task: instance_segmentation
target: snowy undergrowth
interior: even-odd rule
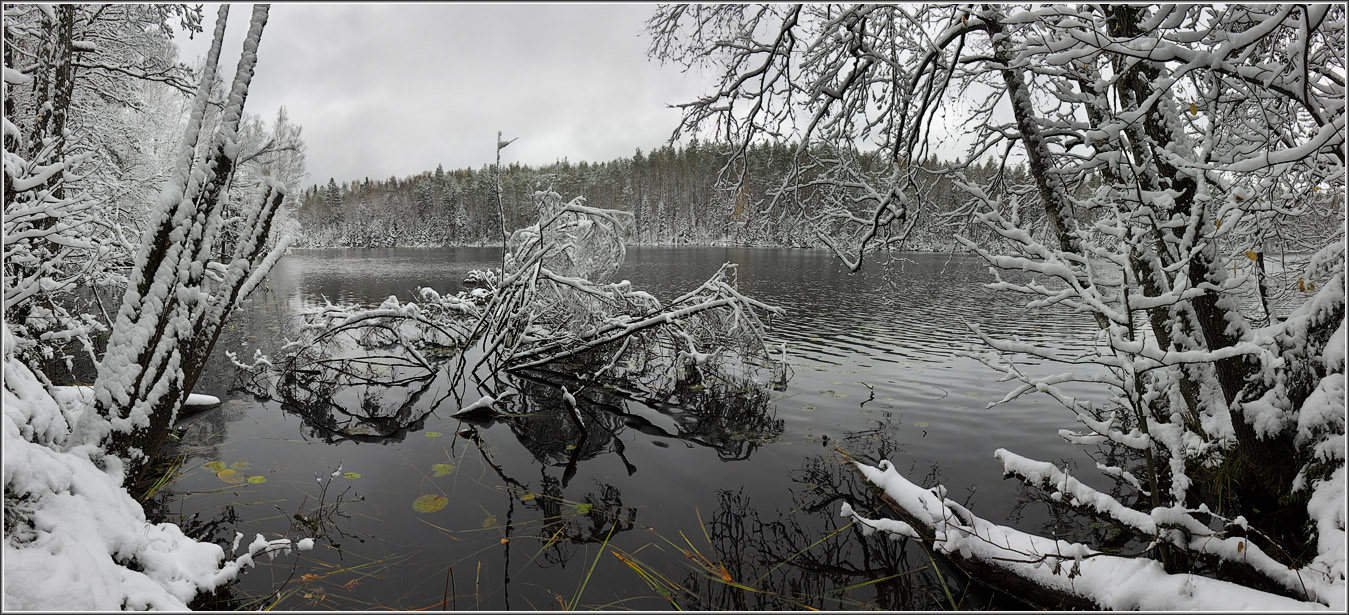
[[[293,549],[290,539],[268,541],[259,535],[239,558],[226,562],[224,549],[217,545],[193,540],[172,523],[149,523],[140,504],[122,487],[122,463],[95,446],[71,441],[69,424],[82,410],[81,396],[63,396],[59,402],[15,355],[16,342],[7,324],[4,331],[3,456],[5,523],[3,593],[5,610],[183,610],[198,593],[212,591],[232,579],[259,554]],[[305,550],[312,547],[312,540],[303,540],[293,546]]]

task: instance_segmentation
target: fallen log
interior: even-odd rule
[[[976,582],[1044,609],[1182,610],[1330,610],[1326,604],[1299,600],[1194,574],[1168,574],[1158,561],[1137,557],[1122,557],[1091,550],[1084,545],[1032,535],[981,519],[957,503],[944,497],[944,488],[923,489],[904,478],[885,460],[872,467],[839,450],[896,514],[897,519],[866,519],[845,503],[842,514],[859,522],[868,532],[878,530],[920,541],[935,554],[942,556]]]

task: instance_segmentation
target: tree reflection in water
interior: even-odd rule
[[[803,465],[792,472],[793,488],[790,500],[799,503],[796,509],[769,514],[742,491],[719,490],[717,508],[704,525],[713,555],[706,556],[725,568],[713,568],[722,578],[698,569],[685,575],[681,584],[698,597],[688,608],[712,610],[760,610],[843,609],[922,610],[942,607],[943,602],[929,590],[941,584],[922,548],[905,540],[892,540],[881,534],[864,535],[860,528],[837,514],[840,503],[847,500],[860,509],[881,509],[885,505],[839,456],[829,452],[805,458]],[[958,597],[967,591],[963,583],[953,583],[950,570],[942,568],[941,575]]]
[[[746,489],[716,491],[716,509],[692,522],[657,528],[639,523],[639,507],[625,501],[620,486],[597,479],[593,488],[568,490],[582,462],[614,454],[631,476],[639,470],[624,446],[630,429],[643,439],[710,449],[723,461],[748,460],[757,450],[783,436],[785,422],[775,415],[769,386],[728,379],[680,377],[667,390],[651,391],[636,383],[616,378],[579,377],[556,369],[497,374],[497,400],[487,421],[503,425],[534,461],[538,477],[522,477],[519,460],[497,460],[496,447],[483,443],[472,428],[459,430],[474,450],[497,480],[504,502],[494,504],[491,493],[477,501],[493,520],[491,535],[480,533],[462,547],[434,556],[403,554],[381,565],[411,579],[445,579],[445,598],[459,608],[512,607],[512,577],[529,576],[529,592],[538,592],[538,570],[557,569],[560,580],[600,561],[621,560],[634,577],[603,582],[612,591],[646,586],[650,604],[707,610],[868,608],[898,610],[986,606],[994,596],[971,585],[958,571],[927,555],[920,544],[864,532],[837,513],[845,501],[864,514],[879,515],[887,506],[833,448],[858,456],[890,457],[898,448],[897,424],[888,416],[871,429],[850,433],[838,442],[823,441],[821,454],[809,456],[791,474],[790,495],[757,503]],[[308,431],[325,442],[403,442],[440,410],[457,411],[475,386],[448,368],[459,361],[420,355],[389,335],[357,351],[337,344],[283,370],[254,370],[243,381],[252,394],[280,401],[284,409],[299,416]],[[486,588],[451,577],[448,569],[483,562],[484,551],[500,549],[499,577]],[[223,545],[233,539],[220,528],[240,525],[235,517],[222,517],[197,527]],[[542,588],[563,606],[578,607],[568,580]],[[563,400],[564,387],[575,398],[575,413]],[[797,504],[786,512],[774,507],[783,501]]]

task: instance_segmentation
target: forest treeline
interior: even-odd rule
[[[590,206],[631,212],[635,221],[624,237],[628,243],[646,245],[681,244],[817,247],[816,224],[800,203],[782,200],[773,205],[771,197],[791,163],[797,145],[788,143],[757,145],[746,153],[743,173],[725,171],[731,147],[694,141],[685,146],[666,145],[646,153],[639,149],[632,156],[599,163],[561,161],[540,168],[516,163],[501,166],[501,196],[507,231],[532,224],[539,216],[534,192],[547,189],[569,198],[583,195]],[[475,169],[444,170],[443,166],[409,177],[315,184],[304,191],[294,215],[301,226],[295,247],[375,247],[497,244],[501,240],[493,164]],[[922,250],[945,250],[955,246],[948,216],[932,216],[911,232],[903,247]],[[949,179],[924,172],[929,186],[921,195],[937,212],[954,214],[959,210]],[[991,163],[964,168],[965,177],[981,181],[1000,171]],[[934,157],[921,166],[925,169],[951,169]],[[1008,176],[1024,174],[1024,167],[1003,169]]]

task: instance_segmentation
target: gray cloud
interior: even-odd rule
[[[638,4],[573,5],[275,4],[271,10],[248,103],[249,112],[270,118],[284,104],[292,120],[304,126],[310,182],[403,176],[435,168],[477,168],[492,161],[497,129],[520,140],[502,152],[504,161],[543,165],[561,159],[598,161],[631,155],[636,148],[647,150],[666,141],[680,114],[666,105],[691,99],[708,87],[702,77],[647,60],[642,25],[655,6]],[[251,8],[236,4],[232,9],[222,68],[230,76]],[[179,43],[187,60],[205,54],[216,8],[208,4],[204,35]]]

